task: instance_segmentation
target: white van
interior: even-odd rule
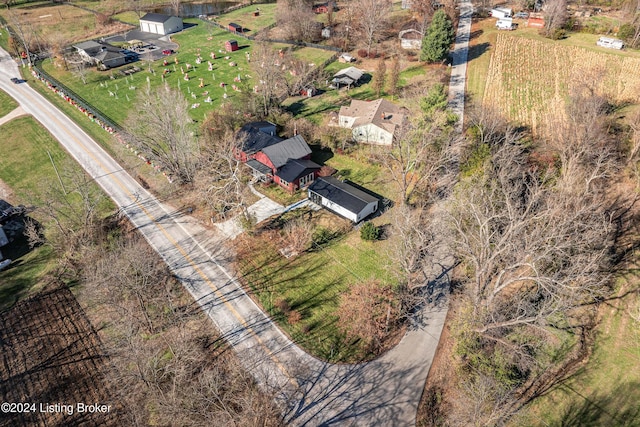
[[[496,23],[496,25],[497,29],[502,30],[514,30],[515,28],[513,21],[511,18],[502,18],[504,19],[499,19]]]

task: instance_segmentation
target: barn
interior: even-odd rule
[[[319,177],[308,187],[308,197],[312,202],[325,208],[341,216],[350,220],[354,223],[358,223],[378,210],[379,199],[349,183],[341,181],[333,177]]]
[[[228,30],[232,32],[241,33],[244,31],[242,26],[238,24],[234,23],[230,23],[228,26]]]
[[[140,29],[142,32],[165,35],[177,32],[183,30],[183,22],[181,18],[177,17],[154,13],[146,13],[139,21],[140,25]]]
[[[227,52],[231,52],[236,51],[239,49],[238,42],[235,40],[227,40],[225,43],[225,49]]]

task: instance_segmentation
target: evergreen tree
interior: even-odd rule
[[[454,34],[451,20],[443,10],[438,10],[433,16],[432,21],[423,38],[420,60],[428,62],[438,62],[444,60],[448,54],[449,48],[454,39]]]

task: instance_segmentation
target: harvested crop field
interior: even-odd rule
[[[640,58],[622,56],[579,47],[562,45],[551,41],[542,41],[518,37],[499,33],[491,60],[484,93],[483,104],[493,106],[500,110],[510,119],[519,124],[529,125],[535,131],[539,131],[547,125],[547,118],[564,115],[565,100],[572,87],[586,87],[592,89],[595,93],[608,96],[613,102],[640,103],[640,75],[629,71],[640,69]]]
[[[117,418],[115,406],[103,381],[103,368],[105,362],[99,337],[72,293],[66,286],[46,291],[18,303],[10,309],[0,313],[0,349],[2,356],[0,367],[0,394],[5,405],[0,413],[0,426],[114,426],[123,425]],[[110,411],[103,413],[79,412],[79,404],[91,405],[97,403],[111,406]],[[16,412],[6,411],[6,403],[29,404],[26,408],[14,407]]]

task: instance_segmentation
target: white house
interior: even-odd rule
[[[399,32],[399,36],[401,43],[401,47],[404,49],[421,49],[423,34],[416,29],[411,28]]]
[[[139,20],[140,24],[140,30],[143,32],[165,35],[183,30],[183,22],[181,18],[177,17],[154,13],[147,13]]]
[[[371,101],[352,100],[350,105],[341,107],[338,117],[338,126],[351,129],[354,140],[360,142],[383,145],[391,145],[395,134],[405,121],[406,115],[405,110],[386,100],[382,99]]]
[[[308,187],[308,197],[312,202],[325,208],[341,216],[350,220],[354,223],[358,223],[376,211],[378,208],[379,199],[346,182],[344,182],[332,177],[319,177]]]

